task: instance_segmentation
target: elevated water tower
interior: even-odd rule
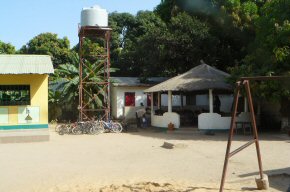
[[[109,44],[111,36],[111,28],[108,27],[108,14],[106,10],[101,8],[98,6],[92,6],[94,7],[84,8],[81,12],[81,21],[78,34],[79,38],[79,56],[80,60],[79,65],[79,107],[78,105],[79,113],[79,120],[82,121],[100,117],[106,120],[110,117],[110,86],[109,82],[110,72],[110,49]],[[85,45],[86,41],[101,43],[101,47],[96,50]],[[93,77],[97,75],[101,80],[96,81]]]

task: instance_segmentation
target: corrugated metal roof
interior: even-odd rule
[[[18,54],[14,55],[10,55],[2,54],[4,55],[0,55],[0,74],[47,74],[54,73],[53,65],[51,59],[51,57],[47,55],[24,55]]]
[[[232,88],[230,84],[226,83],[225,79],[230,76],[229,75],[229,74],[203,63],[180,75],[163,82],[147,89],[143,92],[151,92],[174,91],[198,91],[210,89],[231,90]]]
[[[149,77],[145,82],[141,82],[139,77],[111,77],[110,80],[113,84],[115,86],[142,86],[149,87],[155,85],[164,81],[168,79],[169,78],[163,77]]]

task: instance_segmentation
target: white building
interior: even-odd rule
[[[145,107],[151,107],[151,98],[149,94],[144,93],[144,90],[152,86],[162,82],[168,78],[156,77],[152,77],[147,79],[149,80],[145,82],[140,82],[140,79],[137,77],[111,77],[111,114],[114,118],[118,118],[125,117],[126,119],[130,119],[135,118],[135,113],[141,105],[142,102]],[[162,105],[167,106],[167,97],[165,94],[164,97]],[[180,104],[180,99],[175,98],[175,105]]]

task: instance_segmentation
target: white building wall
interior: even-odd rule
[[[143,91],[149,87],[118,87],[112,86],[111,93],[112,94],[111,101],[112,113],[113,117],[118,118],[122,117],[122,116],[126,115],[126,118],[130,118],[134,118],[134,114],[138,107],[139,108],[142,102],[146,108],[147,106],[147,93],[146,95]],[[134,92],[135,94],[135,107],[133,106],[125,107],[125,92]],[[129,116],[130,117],[127,117],[126,112]]]
[[[114,118],[115,117],[117,116],[117,91],[118,87],[110,86],[110,94],[111,98],[110,98],[111,114]]]
[[[147,94],[143,93],[145,92],[143,91],[149,87],[119,87],[111,86],[111,100],[112,116],[115,118],[119,118],[123,116],[126,116],[126,118],[135,118],[135,111],[139,108],[142,102],[146,108],[147,106]],[[134,92],[135,94],[135,107],[131,106],[127,107],[125,107],[125,92]],[[174,107],[175,106],[180,106],[181,104],[180,95],[173,95],[172,102]],[[161,106],[166,106],[168,105],[167,94],[162,94],[161,97]],[[187,97],[183,96],[183,104],[186,105],[186,98]]]

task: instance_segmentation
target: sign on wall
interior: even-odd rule
[[[19,124],[32,123],[37,123],[39,122],[40,112],[40,108],[38,107],[18,107],[18,122]]]

